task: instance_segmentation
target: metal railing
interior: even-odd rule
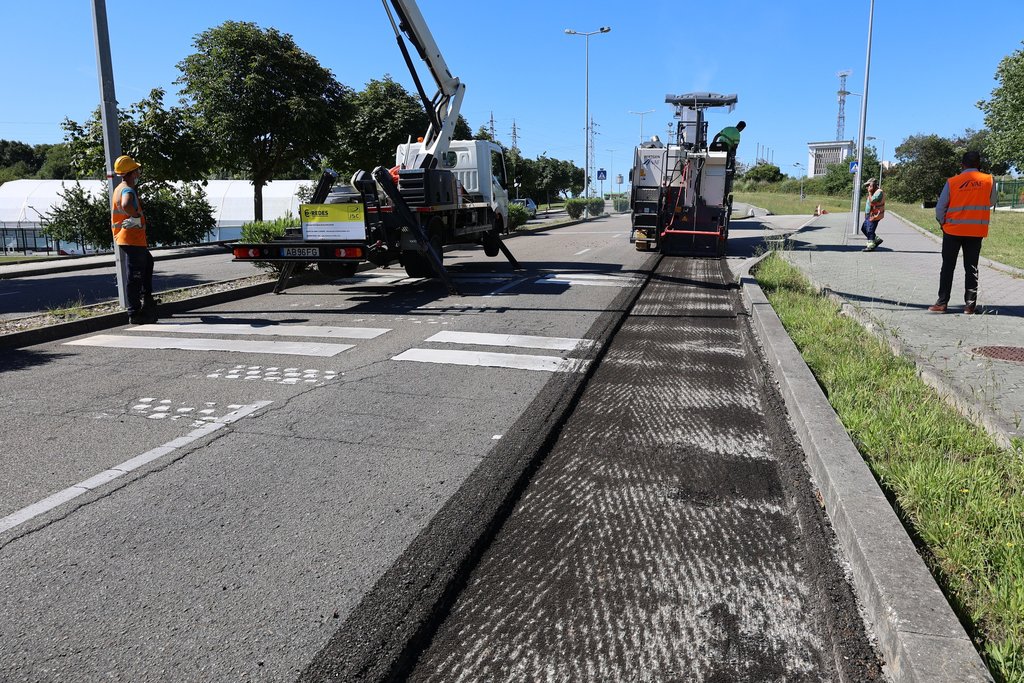
[[[1006,207],[1014,209],[1020,208],[1024,208],[1024,180],[1018,179],[1013,180],[996,180],[997,197],[997,207]]]

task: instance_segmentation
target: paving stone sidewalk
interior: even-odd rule
[[[885,241],[875,252],[863,252],[864,237],[850,234],[850,214],[841,213],[822,216],[791,236],[782,254],[817,286],[827,290],[850,304],[853,314],[882,328],[894,338],[901,352],[916,361],[926,380],[948,393],[957,404],[992,432],[1004,446],[1024,436],[1024,362],[992,359],[974,351],[980,347],[1014,347],[1024,354],[1024,272],[998,264],[986,263],[983,245],[979,290],[979,315],[963,315],[964,282],[962,260],[958,263],[949,313],[937,315],[926,310],[936,300],[941,259],[941,243],[896,216],[886,215],[876,233]]]

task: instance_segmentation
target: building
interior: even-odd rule
[[[855,156],[856,150],[856,145],[854,141],[829,141],[825,142],[808,142],[808,160],[807,165],[808,177],[819,177],[825,175],[828,165],[842,163],[850,156]]]

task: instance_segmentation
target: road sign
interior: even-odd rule
[[[606,180],[607,178],[607,173],[605,169],[598,169],[597,174],[597,179],[600,180]]]
[[[849,164],[849,171],[852,175],[853,174],[857,172],[857,168],[858,162],[856,161],[850,161]]]

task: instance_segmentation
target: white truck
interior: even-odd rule
[[[655,138],[636,148],[630,178],[632,187],[630,200],[632,228],[630,238],[638,250],[657,250],[667,254],[678,254],[723,256],[726,252],[732,203],[732,183],[735,171],[735,150],[719,149],[717,145],[709,145],[704,110],[715,107],[727,107],[731,110],[738,100],[737,96],[702,92],[666,96],[666,102],[674,106],[678,121],[675,140],[666,145]]]
[[[314,262],[320,271],[331,277],[351,276],[364,260],[383,266],[399,261],[410,277],[440,276],[452,293],[459,293],[443,265],[443,245],[454,243],[478,243],[489,257],[503,253],[516,269],[519,265],[500,239],[508,224],[508,191],[502,147],[489,141],[452,140],[466,86],[451,74],[414,0],[390,0],[391,8],[383,4],[428,116],[428,129],[418,141],[398,145],[394,167],[355,172],[350,182],[358,194],[358,201],[332,190],[338,175],[329,169],[321,177],[310,204],[300,206],[302,230],[270,243],[234,243],[234,261],[284,263],[275,293],[282,291],[297,264]],[[427,98],[402,35],[412,43],[438,87],[434,97]]]

